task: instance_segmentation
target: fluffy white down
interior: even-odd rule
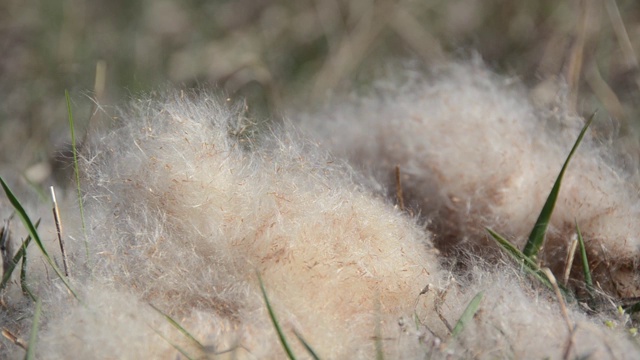
[[[582,119],[569,113],[560,101],[553,109],[534,108],[525,90],[517,81],[497,76],[480,64],[450,64],[435,71],[427,78],[408,73],[400,80],[380,84],[375,95],[357,99],[304,119],[301,123],[337,154],[348,157],[355,166],[372,171],[393,190],[396,185],[391,174],[396,166],[400,167],[407,201],[429,221],[436,246],[445,252],[466,249],[483,252],[493,245],[484,228],[489,227],[504,235],[522,249],[559,172],[584,123]],[[637,165],[623,169],[612,148],[594,139],[590,130],[573,159],[565,175],[541,258],[543,265],[551,267],[558,276],[564,269],[568,244],[575,231],[576,221],[583,233],[592,268],[603,289],[620,298],[640,296],[639,280],[637,270],[640,257],[640,201]],[[571,273],[581,280],[581,268],[577,267]]]
[[[432,245],[432,233],[373,190],[375,184],[300,136],[291,126],[252,134],[250,123],[225,103],[207,95],[172,93],[160,99],[137,100],[118,116],[114,129],[93,135],[83,147],[83,177],[88,225],[89,259],[86,255],[79,220],[67,219],[72,282],[80,300],[74,300],[38,258],[36,249],[30,249],[29,285],[43,300],[43,318],[37,342],[37,358],[60,359],[72,357],[101,359],[180,358],[282,358],[286,357],[266,310],[256,274],[261,274],[270,300],[294,352],[303,358],[309,357],[295,335],[296,331],[325,359],[373,358],[381,350],[386,358],[562,358],[570,341],[570,357],[637,358],[637,341],[626,336],[620,319],[616,330],[602,325],[606,314],[589,316],[570,304],[567,316],[576,330],[571,336],[555,297],[506,262],[490,263],[469,254],[459,259],[467,269],[449,271]],[[416,81],[395,93],[388,89],[382,97],[338,106],[328,122],[313,130],[337,152],[383,173],[398,163],[403,170],[408,202],[420,207],[435,225],[435,240],[474,243],[480,254],[487,242],[480,226],[488,224],[520,241],[542,201],[579,123],[554,136],[536,129],[543,123],[521,95],[482,69],[457,65],[428,82]],[[559,224],[577,217],[591,244],[600,241],[611,255],[634,246],[632,236],[626,244],[613,239],[633,232],[631,205],[607,212],[600,206],[622,206],[635,194],[621,173],[608,165],[599,149],[589,139],[573,167],[592,170],[584,178],[566,179],[564,194],[554,223],[557,234],[565,230]],[[28,339],[33,305],[21,295],[17,282],[9,286],[0,325]],[[448,327],[455,324],[471,299],[481,291],[484,295],[477,313],[457,338],[452,338]],[[0,356],[22,358],[25,352],[3,339]],[[170,323],[163,312],[179,323],[204,346],[199,346]],[[613,174],[620,183],[604,185],[595,180]],[[614,227],[628,223],[628,233]],[[582,195],[587,198],[581,207],[575,204]],[[597,214],[608,217],[586,221]]]
[[[291,330],[295,329],[327,358],[354,356],[367,358],[374,355],[376,323],[381,322],[381,337],[397,328],[396,321],[402,315],[410,316],[421,290],[438,271],[437,259],[430,252],[429,234],[397,210],[350,180],[355,174],[321,152],[294,139],[295,135],[271,133],[263,139],[248,139],[235,131],[242,128],[241,117],[213,98],[184,99],[175,94],[162,101],[141,101],[119,119],[123,127],[92,140],[86,153],[85,177],[91,182],[87,212],[91,213],[92,253],[98,254],[92,276],[122,291],[131,291],[144,303],[150,303],[177,319],[182,319],[189,331],[204,336],[205,345],[217,352],[238,346],[235,356],[277,357],[284,356],[265,310],[256,275],[260,272],[273,305],[295,349],[301,349]],[[222,328],[209,319],[219,319]]]

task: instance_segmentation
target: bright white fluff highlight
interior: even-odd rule
[[[530,281],[522,279],[522,273],[510,266],[481,264],[475,266],[474,261],[466,260],[469,267],[468,278],[458,277],[459,286],[448,290],[443,300],[442,313],[449,319],[457,319],[475,294],[482,291],[484,296],[473,322],[469,323],[459,337],[457,343],[452,345],[452,351],[457,358],[502,359],[563,359],[568,346],[570,346],[568,358],[621,359],[632,359],[639,354],[638,344],[616,335],[615,331],[602,325],[604,320],[596,315],[590,319],[582,311],[570,306],[568,313],[574,332],[570,334],[555,297],[551,291],[536,291],[532,289]],[[616,326],[623,327],[619,320]]]
[[[338,165],[319,150],[304,146],[289,135],[268,134],[260,138],[245,138],[240,116],[211,98],[201,97],[193,101],[176,96],[162,102],[145,101],[134,104],[135,109],[118,120],[121,128],[92,140],[86,153],[85,176],[93,185],[89,188],[93,253],[98,255],[93,275],[121,291],[129,291],[178,319],[183,319],[188,330],[206,336],[206,345],[219,352],[241,344],[235,355],[240,356],[282,356],[282,351],[267,315],[258,285],[256,271],[261,274],[270,297],[292,344],[300,351],[300,347],[291,330],[295,329],[326,358],[354,356],[368,358],[374,355],[377,322],[381,322],[383,336],[397,328],[397,317],[411,315],[420,292],[438,270],[437,260],[429,252],[430,242],[424,230],[395,209],[350,180],[354,175],[347,167]],[[199,321],[200,318],[226,320],[225,329],[215,328],[213,320]]]
[[[466,270],[447,271],[440,266],[441,259],[431,245],[432,233],[370,190],[377,185],[298,136],[293,128],[253,133],[249,121],[212,97],[174,94],[160,99],[136,101],[118,117],[115,129],[92,136],[82,150],[90,258],[86,259],[80,226],[66,219],[76,240],[66,243],[72,264],[72,283],[81,301],[75,301],[41,264],[33,247],[30,251],[29,283],[33,291],[44,300],[43,319],[37,342],[38,359],[88,358],[97,359],[184,359],[177,347],[195,358],[281,359],[285,357],[262,299],[256,273],[260,272],[275,311],[297,356],[306,354],[293,332],[298,331],[323,359],[375,358],[378,344],[389,359],[562,358],[570,336],[554,295],[496,257],[490,266],[474,254],[458,258]],[[402,91],[374,113],[346,104],[338,109],[346,118],[362,121],[361,114],[369,114],[373,122],[328,133],[359,154],[362,162],[378,160],[381,171],[401,158],[408,201],[423,205],[426,214],[449,239],[474,243],[481,254],[484,236],[472,226],[488,219],[501,231],[511,218],[490,187],[502,172],[478,173],[475,183],[466,170],[449,168],[446,155],[464,165],[464,157],[476,156],[472,150],[456,157],[455,148],[440,140],[443,154],[429,148],[438,141],[435,134],[427,144],[419,140],[427,131],[419,126],[409,138],[393,141],[389,136],[409,136],[386,126],[379,120],[385,116],[398,127],[405,114],[420,114],[419,108],[400,107]],[[621,331],[608,329],[596,315],[590,318],[569,305],[570,323],[578,325],[569,357],[637,358],[636,340],[629,340]],[[483,70],[454,67],[451,74],[441,74],[440,82],[477,94],[474,85],[495,91],[493,107],[482,110],[485,118],[501,108],[499,97],[530,116],[526,102],[508,94]],[[32,306],[12,283],[9,317],[0,317],[0,324],[28,338]],[[471,299],[481,290],[485,293],[478,312],[457,338],[453,340],[444,323],[454,325]],[[519,166],[505,165],[516,177],[499,183],[536,184]],[[205,347],[200,348],[171,325],[152,305],[176,320]],[[4,340],[0,357],[23,358],[23,351]],[[521,151],[507,158],[542,167]],[[385,146],[366,146],[367,131],[372,131]],[[433,123],[436,134],[445,135],[447,122]],[[419,98],[429,104],[429,97],[440,93],[432,89]],[[505,136],[518,132],[487,126]],[[470,122],[462,128],[482,135]],[[413,89],[426,88],[423,82],[415,82]],[[494,144],[506,154],[509,146]],[[441,160],[432,164],[425,154]],[[464,199],[467,212],[458,212]],[[627,220],[612,216],[611,222]],[[446,117],[445,107],[437,112]]]
[[[395,189],[395,182],[390,175],[398,165],[404,175],[402,181],[408,202],[429,221],[437,247],[446,251],[461,247],[484,253],[492,243],[483,227],[491,227],[522,248],[583,123],[582,119],[568,113],[561,104],[551,110],[534,108],[519,83],[491,74],[483,65],[451,64],[425,78],[408,72],[400,81],[381,85],[375,95],[358,99],[352,104],[341,105],[308,120],[314,133],[337,154],[348,156],[358,167],[375,170],[391,189]],[[566,172],[542,255],[543,264],[552,268],[558,276],[563,271],[568,243],[574,233],[576,219],[583,233],[592,267],[601,286],[616,297],[640,296],[637,273],[640,251],[640,201],[636,165],[623,171],[612,150],[592,139],[590,130]],[[581,279],[581,268],[575,267],[571,275]]]

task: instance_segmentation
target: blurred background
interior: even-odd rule
[[[99,103],[103,107],[121,104],[133,95],[169,87],[201,87],[221,90],[234,99],[243,99],[250,114],[260,117],[278,116],[283,109],[300,106],[311,107],[322,102],[329,93],[368,83],[406,60],[426,68],[447,61],[480,57],[495,71],[522,81],[534,91],[536,101],[552,101],[563,81],[567,80],[570,105],[587,116],[595,109],[619,125],[621,133],[629,133],[638,119],[640,76],[637,56],[640,52],[640,2],[633,0],[551,0],[529,1],[497,0],[423,0],[419,1],[365,0],[246,0],[224,1],[184,0],[0,0],[0,176],[20,176],[35,184],[46,180],[56,166],[51,160],[70,140],[64,91],[70,91],[78,135],[81,139]]]

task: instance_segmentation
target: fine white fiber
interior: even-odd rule
[[[469,269],[460,276],[456,276],[449,287],[440,292],[440,303],[439,312],[447,319],[455,321],[476,294],[482,292],[482,298],[479,309],[471,322],[467,323],[463,331],[450,346],[449,350],[457,358],[496,359],[552,359],[575,358],[614,359],[631,359],[637,356],[639,351],[637,342],[629,340],[603,325],[605,318],[598,316],[589,317],[576,306],[568,306],[567,313],[569,323],[564,319],[557,299],[551,291],[536,291],[531,285],[530,281],[523,279],[521,271],[503,262],[490,265],[483,261],[473,260],[467,256],[465,262]],[[624,319],[620,318],[611,323],[624,329]]]
[[[346,104],[335,104],[323,113],[307,116],[301,123],[336,154],[348,157],[354,166],[371,171],[395,193],[396,182],[393,173],[397,165],[400,169],[402,186],[409,206],[425,218],[433,232],[435,245],[445,253],[466,249],[487,254],[493,243],[484,228],[489,227],[503,235],[522,249],[561,168],[584,123],[583,119],[570,113],[560,99],[553,108],[536,108],[530,101],[524,87],[512,79],[497,76],[478,63],[454,63],[432,71],[427,77],[406,71],[400,79],[381,83],[373,93]],[[577,222],[583,234],[592,269],[601,287],[615,297],[630,298],[640,295],[637,269],[640,252],[640,201],[637,165],[624,160],[603,140],[591,135],[603,125],[595,124],[588,132],[566,171],[541,257],[542,264],[551,268],[559,278],[564,270],[568,244],[575,232]],[[581,269],[576,261],[571,275],[581,281]],[[638,148],[626,149],[635,158]]]
[[[521,245],[581,125],[580,118],[533,109],[521,89],[477,66],[454,64],[426,79],[412,74],[402,88],[391,84],[379,96],[362,98],[305,119],[301,124],[334,154],[306,139],[291,124],[270,127],[254,124],[230,103],[212,95],[178,92],[133,101],[104,129],[91,134],[80,150],[87,244],[72,194],[62,198],[71,271],[69,281],[77,300],[32,246],[28,252],[27,283],[44,304],[35,348],[39,359],[89,358],[94,359],[214,359],[281,359],[286,357],[262,294],[259,276],[290,346],[299,358],[313,358],[298,338],[303,338],[322,359],[368,359],[381,356],[392,359],[484,359],[584,357],[630,359],[639,357],[638,343],[626,332],[627,318],[611,316],[614,305],[600,307],[601,313],[587,315],[580,304],[567,303],[566,320],[556,296],[495,251],[485,260],[489,245],[482,226],[490,226]],[[635,258],[634,185],[623,183],[636,175],[613,166],[612,153],[589,136],[566,176],[543,261],[554,267],[575,216],[585,234],[596,274],[611,271],[616,286],[629,285],[620,275],[636,276],[631,267]],[[3,292],[0,327],[28,340],[34,311],[33,302],[22,293],[18,273]],[[379,190],[396,184],[385,176],[400,165],[406,202],[416,215],[401,210]],[[454,339],[450,332],[473,297],[482,292],[478,310]],[[0,358],[24,358],[23,348],[1,339]],[[384,185],[357,171],[336,155],[347,155],[354,165],[374,170]],[[56,260],[60,258],[52,240],[44,243]],[[54,239],[50,224],[43,237]],[[605,255],[620,267],[603,263]]]
[[[261,137],[248,135],[240,115],[214,98],[203,96],[195,100],[175,94],[162,101],[152,100],[135,102],[131,111],[120,116],[118,129],[92,138],[85,147],[84,176],[90,185],[86,188],[91,244],[91,280],[116,289],[115,295],[130,292],[138,301],[126,301],[137,309],[151,304],[181,322],[189,332],[199,335],[213,353],[233,348],[233,357],[284,357],[266,310],[256,275],[261,274],[267,293],[294,349],[304,353],[292,330],[299,332],[324,358],[369,358],[375,355],[376,336],[392,336],[400,316],[411,316],[421,290],[438,272],[438,263],[430,247],[429,235],[416,223],[350,179],[358,177],[344,165],[297,139],[295,133],[274,130]],[[126,329],[130,327],[114,314],[92,321],[99,328],[68,336],[44,335],[42,354],[53,353],[53,359],[67,352],[102,353],[101,343],[130,337]],[[131,354],[121,353],[120,358],[134,358],[149,345],[133,345],[123,340],[120,346],[134,350]],[[107,314],[118,309],[120,300],[112,302],[101,298],[96,305]],[[78,308],[69,315],[71,325],[95,312]],[[154,335],[152,341],[166,347],[164,339]],[[52,321],[44,330],[59,334]],[[54,353],[46,341],[58,344]],[[90,335],[92,341],[76,341]]]

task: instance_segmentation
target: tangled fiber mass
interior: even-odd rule
[[[79,295],[74,299],[43,264],[30,259],[28,286],[43,300],[43,318],[36,345],[38,359],[83,358],[282,358],[286,356],[266,307],[259,278],[293,352],[310,357],[300,337],[325,359],[414,358],[558,358],[562,357],[635,358],[640,351],[636,340],[625,331],[625,318],[615,317],[613,304],[589,315],[579,304],[569,304],[564,318],[556,294],[541,286],[499,252],[484,231],[485,225],[501,232],[521,248],[583,122],[560,107],[553,110],[532,107],[523,88],[493,74],[478,64],[452,64],[427,76],[407,73],[402,86],[389,81],[372,95],[333,105],[326,111],[300,116],[301,121],[256,131],[237,109],[214,96],[177,93],[132,102],[106,131],[92,135],[81,149],[81,167],[87,225],[86,244],[79,218],[66,220],[72,286]],[[541,261],[558,275],[564,266],[566,248],[577,220],[583,230],[589,256],[603,298],[618,299],[637,296],[638,233],[637,170],[616,165],[616,152],[589,135],[566,176]],[[0,325],[24,336],[30,331],[33,304],[22,295],[17,280],[6,288]],[[413,212],[403,211],[387,193],[397,185],[390,173],[400,167],[406,200]],[[477,312],[455,337],[450,332],[473,297],[482,296]],[[3,357],[21,358],[24,350],[5,340],[0,350]],[[63,214],[77,213],[70,193]],[[574,264],[571,283],[580,284],[580,268]],[[37,248],[29,249],[28,258],[38,259]],[[194,339],[187,336],[172,321],[179,323]],[[44,226],[41,230],[45,239],[52,232]],[[0,202],[3,217],[10,211]]]

